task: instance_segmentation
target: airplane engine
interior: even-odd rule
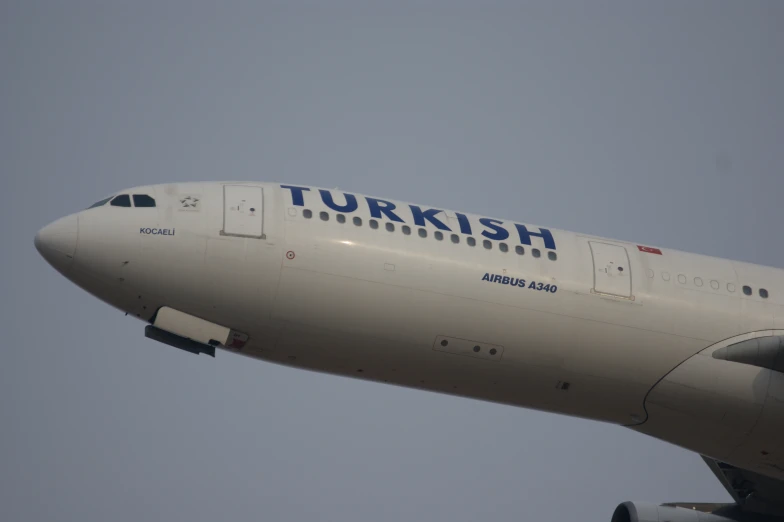
[[[624,502],[617,507],[610,522],[738,522],[746,519],[738,511],[736,506],[727,504],[706,504],[682,505],[660,505],[652,503],[638,502]]]

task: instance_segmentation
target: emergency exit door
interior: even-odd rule
[[[631,286],[631,273],[628,253],[624,247],[606,243],[589,241],[592,255],[594,268],[594,291],[598,293],[627,298],[632,297]]]
[[[224,218],[222,235],[259,238],[264,238],[263,227],[263,191],[261,187],[238,185],[224,185]]]

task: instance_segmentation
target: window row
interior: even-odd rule
[[[144,194],[134,194],[131,200],[131,195],[126,194],[122,194],[113,197],[109,197],[95,203],[88,208],[94,208],[102,206],[111,201],[110,206],[125,207],[143,207],[145,208],[156,207],[155,201],[151,196]]]
[[[419,227],[417,230],[417,235],[422,238],[427,238],[429,234],[428,229]],[[407,225],[400,225],[400,231],[405,235],[412,235],[412,228]],[[449,240],[454,244],[460,244],[461,238],[458,234],[450,233]],[[474,237],[469,236],[464,239],[468,246],[473,247],[477,246],[477,241]],[[387,222],[383,225],[388,232],[396,232],[396,227],[395,223]],[[441,231],[435,231],[432,236],[437,240],[442,242],[445,238],[445,234]],[[371,229],[379,229],[380,223],[375,219],[371,219],[367,222]],[[502,242],[498,244],[499,250],[504,253],[509,252],[510,248],[507,243]],[[352,222],[356,227],[363,226],[363,221],[361,217],[356,216],[352,218]],[[330,216],[329,212],[321,211],[318,217],[323,221],[330,221]],[[482,246],[489,251],[493,248],[493,242],[486,239],[482,241]],[[338,223],[342,224],[346,224],[346,216],[343,214],[336,214],[335,218]],[[541,250],[536,248],[531,248],[531,255],[535,258],[540,258],[542,254]],[[520,245],[516,245],[513,250],[519,255],[525,255],[525,248]],[[305,209],[301,212],[306,219],[311,219],[314,213],[309,209]],[[557,252],[549,251],[546,256],[552,261],[557,261]]]
[[[753,289],[747,285],[743,285],[742,290],[743,294],[747,296],[753,295]],[[769,297],[769,293],[767,289],[761,288],[758,289],[758,293],[761,298],[766,299]],[[704,286],[704,280],[700,277],[694,277],[693,282],[695,286],[700,287]],[[711,280],[710,283],[711,288],[715,290],[719,290],[721,286],[717,280]],[[678,282],[682,284],[687,284],[687,277],[680,273],[677,277]],[[663,271],[661,274],[663,281],[670,281],[671,277],[669,272]],[[728,292],[734,293],[736,289],[734,283],[727,283],[726,287]],[[653,270],[648,269],[648,277],[653,279],[654,275]]]

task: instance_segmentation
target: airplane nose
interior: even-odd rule
[[[78,217],[74,214],[57,220],[45,226],[36,234],[34,242],[36,248],[43,258],[58,271],[64,271],[70,268],[73,262],[78,238]]]

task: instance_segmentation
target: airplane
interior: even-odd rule
[[[428,206],[303,185],[235,181],[161,184],[122,190],[77,213],[59,219],[39,230],[33,243],[45,260],[70,281],[108,304],[145,322],[145,337],[196,354],[215,355],[217,349],[283,365],[611,423],[699,453],[735,502],[727,504],[622,502],[612,515],[612,522],[656,522],[782,520],[784,508],[784,270]]]

